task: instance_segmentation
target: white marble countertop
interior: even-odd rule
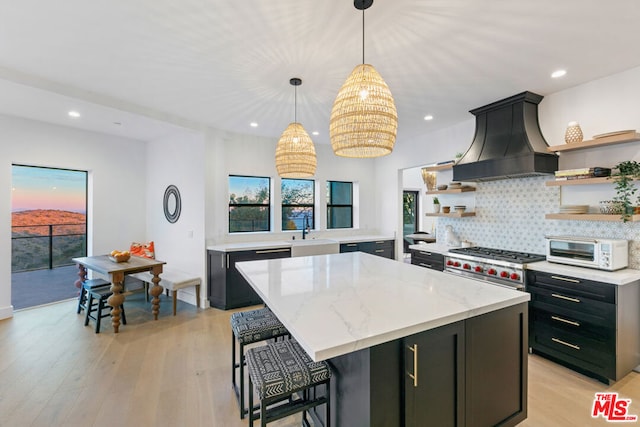
[[[591,280],[619,285],[625,285],[640,280],[640,270],[632,269],[628,268],[611,272],[607,271],[567,265],[548,262],[547,260],[541,262],[531,263],[527,265],[527,269],[532,270],[575,277],[587,280]]]
[[[331,358],[495,310],[529,301],[530,297],[527,293],[364,253],[354,252],[339,254],[242,262],[236,264],[237,268],[312,358],[317,361]]]
[[[270,248],[282,248],[291,247],[296,242],[300,242],[299,236],[296,240],[279,240],[265,241],[237,242],[223,243],[215,245],[207,246],[207,250],[223,252],[229,252],[251,250],[256,250]],[[359,235],[336,237],[318,237],[317,239],[311,234],[310,238],[305,240],[305,242],[314,240],[325,241],[330,240],[339,243],[368,242],[366,241],[394,240],[396,238],[391,235]]]
[[[421,250],[431,252],[442,254],[446,254],[450,249],[457,248],[457,246],[449,246],[445,244],[437,243],[417,243],[419,244],[409,245],[409,249],[417,250]]]

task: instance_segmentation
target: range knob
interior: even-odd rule
[[[464,265],[463,263],[463,268],[467,270],[470,270],[471,269],[471,265],[467,263],[465,263]]]
[[[500,273],[500,277],[505,278],[507,278],[509,275],[510,274],[506,271],[501,271]]]
[[[459,263],[461,262],[455,261],[453,265],[456,267],[460,267],[461,264]]]
[[[483,267],[478,265],[479,266],[476,266],[474,270],[477,272],[483,272]]]
[[[497,271],[495,269],[491,268],[486,272],[490,275],[496,275],[497,273]]]
[[[511,273],[510,278],[510,279],[515,280],[519,280],[520,276],[517,273],[513,272],[515,273]]]
[[[447,260],[446,264],[449,266],[455,265],[453,264],[455,263],[451,260]]]

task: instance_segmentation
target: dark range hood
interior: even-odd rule
[[[558,156],[547,151],[548,145],[541,132],[538,121],[538,105],[544,97],[531,92],[524,92],[470,111],[476,118],[476,128],[474,140],[468,150],[453,167],[453,181],[484,181],[551,174],[558,170]]]

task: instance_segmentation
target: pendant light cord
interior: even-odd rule
[[[294,86],[294,122],[297,123],[297,86]]]
[[[362,11],[362,60],[363,66],[365,63],[365,12],[364,14],[365,10],[364,8]]]

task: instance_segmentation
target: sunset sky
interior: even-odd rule
[[[62,210],[86,214],[86,172],[13,165],[12,170],[12,212],[37,209],[49,209]]]

